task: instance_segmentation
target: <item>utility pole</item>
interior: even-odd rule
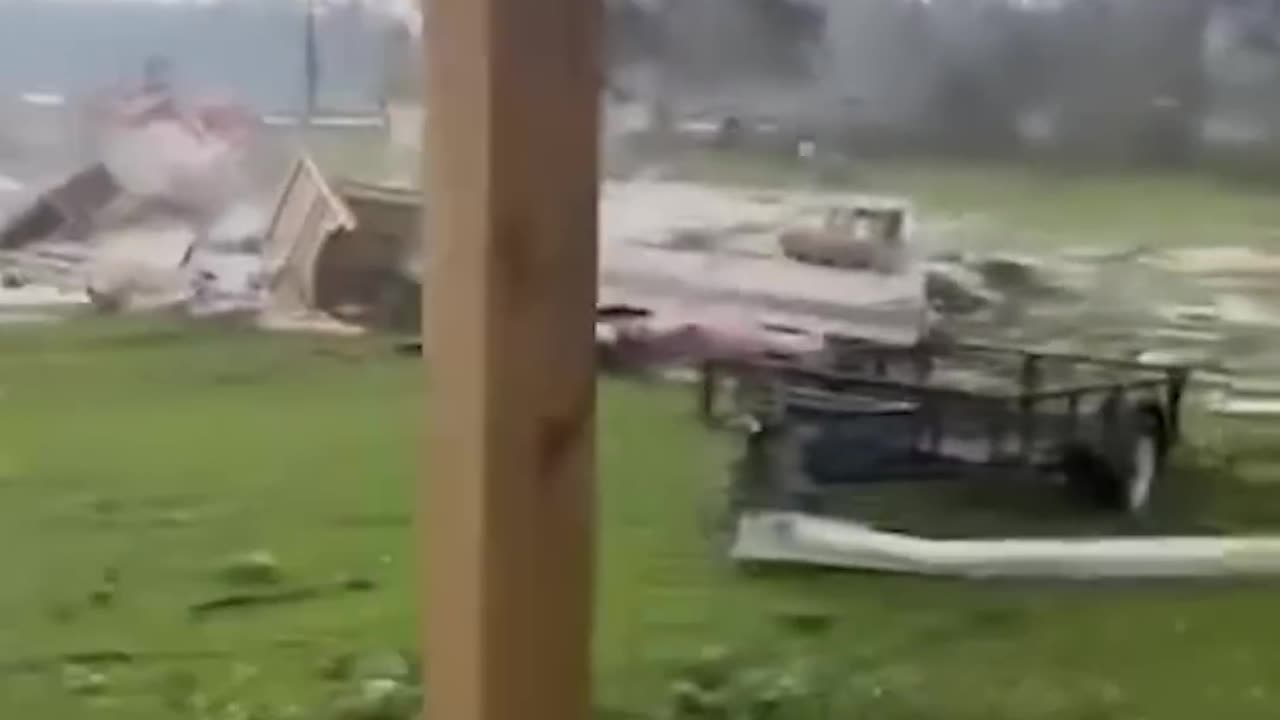
[[[315,5],[315,0],[307,0],[305,9],[304,34],[304,57],[305,91],[304,125],[311,126],[317,107],[318,86],[320,69],[319,65]]]

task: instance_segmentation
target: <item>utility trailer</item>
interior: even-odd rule
[[[701,400],[703,416],[714,423],[733,416],[747,429],[740,461],[736,464],[732,500],[735,510],[786,510],[821,513],[831,492],[849,484],[915,479],[970,478],[1000,472],[1043,478],[1065,476],[1069,489],[1098,505],[1134,513],[1147,509],[1160,481],[1168,454],[1181,438],[1180,407],[1189,376],[1187,368],[972,344],[927,341],[907,348],[857,340],[831,340],[827,352],[810,361],[763,361],[708,364],[704,370]]]

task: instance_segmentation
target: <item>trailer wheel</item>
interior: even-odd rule
[[[1086,446],[1073,446],[1065,450],[1062,461],[1061,468],[1069,489],[1074,497],[1095,507],[1113,508],[1118,505],[1118,495],[1116,491],[1120,484],[1116,477],[1114,469],[1098,452]]]
[[[1146,411],[1132,413],[1128,422],[1111,434],[1106,448],[1075,446],[1065,451],[1062,468],[1071,489],[1089,502],[1103,508],[1141,514],[1149,507],[1164,471],[1167,448],[1163,430],[1157,415]]]

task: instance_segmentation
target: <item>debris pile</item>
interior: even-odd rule
[[[831,334],[909,346],[929,332],[1009,345],[1195,365],[1215,392],[1214,406],[1226,414],[1280,414],[1280,341],[1272,340],[1280,320],[1280,255],[1241,248],[1195,248],[1161,251],[1076,249],[1032,254],[976,251],[971,221],[930,217],[917,228],[905,201],[826,191],[766,190],[634,178],[604,183],[600,202],[599,343],[606,359],[623,366],[686,364],[727,355],[809,355]],[[330,180],[307,156],[296,158],[276,194],[254,192],[244,178],[253,125],[239,109],[225,105],[184,106],[160,83],[109,102],[102,114],[98,157],[31,197],[23,183],[0,177],[0,322],[56,318],[59,308],[81,306],[112,313],[176,308],[194,317],[247,316],[262,328],[356,334],[370,327],[412,332],[419,327],[423,276],[422,205],[417,190]]]
[[[889,233],[873,240],[884,261],[860,270],[801,262],[785,256],[781,235],[821,229],[832,207],[862,207],[867,200],[859,196],[809,193],[772,194],[687,183],[634,181],[605,184],[601,209],[601,252],[598,341],[607,362],[626,367],[682,365],[728,355],[804,353],[819,345],[826,332],[869,336],[892,342],[912,343],[923,333],[925,313],[923,273],[906,239],[905,213],[896,205]],[[355,326],[415,330],[420,324],[421,280],[426,265],[420,240],[421,200],[412,190],[347,182],[330,183],[309,160],[298,163],[284,189],[265,243],[272,323],[305,324],[322,317]]]
[[[783,232],[779,241],[787,258],[801,262],[851,270],[870,270],[887,274],[901,272],[905,261],[904,233],[905,211],[900,208],[881,209],[861,205],[854,208],[832,209],[820,230],[802,229],[790,229]]]
[[[417,227],[420,205],[416,192],[348,183],[332,186],[309,156],[297,157],[276,197],[267,200],[230,194],[222,199],[208,187],[223,185],[222,180],[206,177],[203,184],[179,181],[194,165],[162,171],[162,158],[128,168],[131,181],[125,184],[102,162],[41,194],[0,229],[0,262],[6,282],[0,289],[0,308],[39,300],[54,292],[60,305],[90,306],[102,313],[179,310],[192,317],[245,315],[267,330],[359,334],[367,327],[415,329],[419,326],[421,252]],[[167,173],[176,192],[156,194],[156,176]]]
[[[607,350],[641,361],[648,352],[668,363],[704,361],[725,354],[791,354],[809,352],[827,334],[862,336],[890,343],[913,344],[926,332],[927,310],[923,267],[908,224],[906,203],[846,193],[772,192],[675,182],[634,180],[606,184],[602,198],[600,281],[602,339],[619,341]],[[622,325],[610,311],[620,308],[636,310]]]
[[[262,233],[263,225],[241,228],[242,235],[226,241],[227,219],[242,215],[256,200],[242,173],[254,124],[247,112],[226,103],[185,105],[176,100],[168,85],[148,80],[140,89],[111,97],[98,109],[94,128],[98,147],[91,161],[52,183],[36,196],[6,202],[9,212],[0,223],[0,261],[6,281],[0,291],[0,307],[11,308],[39,288],[41,293],[57,292],[57,305],[88,304],[105,313],[180,306],[198,315],[226,305],[224,295],[239,296],[233,306],[253,305],[258,294],[255,265],[238,246]]]
[[[268,295],[261,323],[264,328],[275,330],[311,330],[343,334],[358,333],[362,327],[409,330],[419,327],[421,254],[418,227],[421,206],[416,192],[349,184],[337,192],[310,158],[297,161],[282,191],[264,246],[265,273],[268,280]]]
[[[1221,247],[1118,251],[1106,253],[1064,250],[1029,258],[1011,255],[941,254],[930,260],[928,282],[930,303],[944,332],[967,339],[1192,366],[1214,409],[1228,415],[1280,416],[1280,298],[1280,254],[1247,248]]]

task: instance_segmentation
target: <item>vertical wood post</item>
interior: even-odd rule
[[[600,0],[427,0],[427,242],[430,252],[426,322],[431,442],[421,518],[425,536],[427,717],[433,720],[586,720],[589,714],[593,544],[597,175]]]

